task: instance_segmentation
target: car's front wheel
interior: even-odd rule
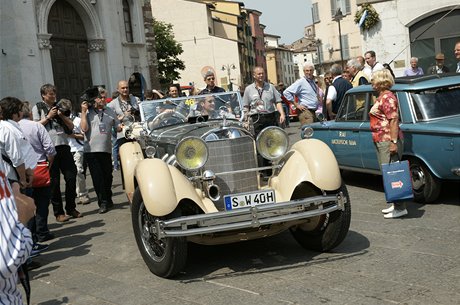
[[[331,213],[312,218],[311,218],[305,223],[292,228],[291,227],[291,232],[296,241],[303,247],[307,249],[323,252],[329,251],[338,246],[346,236],[349,229],[351,218],[351,208],[349,195],[346,186],[342,185],[340,189],[346,199],[345,205],[343,210],[337,210]]]
[[[412,179],[412,183],[414,195],[414,201],[424,203],[429,203],[435,201],[439,196],[441,188],[441,183],[439,179],[433,175],[423,162],[417,159],[410,159],[410,170]]]
[[[150,214],[145,207],[139,188],[137,188],[134,194],[132,206],[132,219],[133,229],[136,241],[141,254],[150,271],[156,275],[164,278],[168,278],[172,277],[181,271],[185,267],[187,256],[187,242],[185,238],[165,238],[159,239],[156,233],[155,222],[159,218]],[[160,219],[166,219],[178,216],[178,211],[176,211]]]

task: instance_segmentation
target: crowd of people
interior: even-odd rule
[[[91,202],[86,184],[86,170],[89,169],[97,197],[98,211],[101,215],[113,208],[112,193],[113,170],[119,170],[118,150],[126,141],[122,131],[123,122],[128,116],[138,119],[140,99],[129,93],[128,81],[120,80],[110,99],[104,87],[93,87],[87,93],[87,98],[76,108],[67,98],[56,101],[57,89],[53,84],[44,84],[40,89],[41,100],[32,107],[29,103],[14,97],[6,97],[0,100],[0,149],[2,156],[0,163],[0,219],[1,235],[0,304],[22,304],[22,297],[17,285],[19,279],[26,279],[27,266],[33,266],[32,258],[49,247],[44,243],[56,237],[48,228],[49,207],[51,203],[56,221],[63,223],[72,218],[77,219],[84,216],[77,209],[77,204],[87,204]],[[286,88],[280,82],[277,88],[266,80],[264,68],[258,66],[253,69],[253,82],[244,88],[243,104],[248,120],[252,120],[255,136],[266,126],[284,126],[289,124],[289,102],[295,105],[301,125],[315,122],[321,113],[326,120],[334,120],[344,95],[350,88],[370,83],[378,96],[369,113],[371,129],[379,163],[391,160],[399,160],[403,146],[399,123],[397,98],[390,90],[394,82],[394,74],[389,65],[377,62],[375,51],[367,51],[364,55],[348,60],[345,71],[336,63],[322,77],[314,75],[315,68],[312,63],[306,63],[303,68],[304,76]],[[214,72],[209,71],[202,76],[207,86],[201,90],[191,87],[191,95],[225,92],[223,88],[216,85]],[[145,100],[180,97],[182,89],[176,84],[172,84],[165,95],[158,90],[145,90]],[[385,218],[397,218],[408,214],[405,203],[394,203],[382,211]],[[436,63],[426,71],[428,75],[450,72],[444,64],[445,57],[442,52],[435,55]],[[405,76],[419,76],[424,74],[416,57],[412,57],[408,68],[404,72]],[[456,72],[460,72],[460,41],[455,46],[454,54],[459,61]],[[212,110],[213,101],[204,99],[201,108],[207,111]],[[61,173],[65,180],[64,202],[61,195],[60,183]],[[264,160],[259,160],[259,165],[263,165]]]

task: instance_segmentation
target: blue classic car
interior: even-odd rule
[[[439,196],[442,180],[460,180],[460,74],[426,76],[417,78],[397,78],[392,90],[399,100],[400,128],[403,134],[404,149],[402,160],[409,160],[410,164],[415,201],[428,203],[436,200]],[[331,148],[335,155],[341,169],[374,174],[381,174],[372,140],[369,117],[368,113],[377,97],[370,84],[348,90],[343,100],[335,121],[324,121],[302,126],[301,138],[313,137],[323,141]]]

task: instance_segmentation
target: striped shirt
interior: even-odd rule
[[[32,247],[32,239],[30,231],[24,225],[19,222],[17,210],[12,191],[4,173],[4,161],[0,160],[0,305],[23,304],[21,293],[17,286],[18,280],[18,269],[26,260],[30,254]]]

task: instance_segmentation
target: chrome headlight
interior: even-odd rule
[[[273,127],[268,127],[262,130],[257,137],[256,143],[258,152],[265,158],[271,160],[276,160],[282,157],[286,152],[289,146],[289,140],[288,136],[286,132],[280,128],[271,126]]]
[[[202,139],[194,137],[188,137],[180,141],[176,147],[175,152],[176,159],[179,165],[183,168],[187,170],[196,170],[204,166],[207,161],[208,157],[208,149],[206,143]]]
[[[152,146],[147,146],[145,149],[145,153],[148,158],[153,158],[156,153],[156,148]]]
[[[307,138],[311,138],[313,136],[314,132],[313,128],[306,125],[307,126],[302,127],[301,132],[301,138],[303,139]]]

